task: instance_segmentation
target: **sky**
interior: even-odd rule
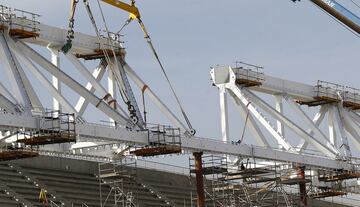
[[[356,36],[336,22],[309,1],[305,0],[295,3],[289,0],[226,0],[222,1],[208,0],[184,0],[180,1],[158,0],[146,1],[138,0],[137,5],[141,12],[143,20],[151,36],[162,61],[191,121],[199,136],[220,139],[220,121],[219,96],[217,88],[212,86],[212,82],[209,75],[210,67],[218,65],[234,65],[236,61],[243,61],[264,67],[265,74],[282,78],[315,85],[317,80],[324,80],[354,87],[360,89],[359,74],[359,63],[358,52],[360,48],[360,41]],[[156,63],[145,41],[138,25],[134,22],[122,30],[124,44],[127,51],[127,61],[140,75],[180,117],[180,112],[159,67]],[[0,4],[41,14],[40,21],[45,24],[66,28],[70,1],[48,0],[0,0]],[[110,30],[115,31],[122,26],[127,16],[125,12],[101,3]],[[75,30],[83,33],[95,34],[80,0],[76,17]],[[242,128],[242,122],[235,110],[230,106],[230,135],[235,139],[240,136]],[[97,5],[95,0],[89,0],[93,9],[98,23],[102,25]],[[357,14],[360,10],[347,0],[338,1]],[[151,115],[157,116],[158,111],[153,109]]]

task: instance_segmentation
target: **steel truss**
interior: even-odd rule
[[[354,109],[357,103],[357,99],[349,100],[348,96],[357,98],[356,94],[337,90],[334,88],[307,85],[285,80],[283,80],[262,74],[257,74],[250,69],[238,68],[230,68],[219,67],[212,69],[211,73],[214,83],[219,89],[220,93],[223,140],[229,141],[228,136],[229,131],[227,123],[228,115],[226,101],[226,94],[228,94],[233,98],[235,105],[239,110],[242,117],[247,118],[246,123],[255,139],[260,146],[277,148],[287,151],[301,154],[310,146],[323,156],[335,159],[350,160],[352,156],[351,150],[355,151],[359,150],[360,138],[359,133],[360,127],[359,116]],[[294,116],[289,116],[283,113],[283,102],[286,102],[299,120],[309,128],[305,128],[294,122]],[[310,118],[308,114],[299,104],[306,104],[310,106],[318,106],[321,108],[314,118]],[[298,136],[298,145],[291,144],[285,135],[284,127],[290,130]],[[267,94],[274,95],[276,106],[274,107],[258,95],[259,92]],[[326,115],[328,119],[328,133],[324,132],[320,127]],[[249,83],[259,83],[255,86],[247,87],[245,80]],[[272,137],[264,137],[263,131],[268,131]],[[277,128],[269,119],[276,120]],[[350,147],[349,140],[351,140],[355,147]],[[279,146],[270,146],[275,141]],[[261,75],[261,79],[255,77],[257,76]],[[249,116],[245,117],[247,112],[249,112]],[[254,75],[249,76],[250,72]],[[259,128],[262,124],[263,128]],[[270,140],[273,137],[274,141]]]
[[[77,143],[64,147],[51,146],[50,150],[55,150],[77,154],[96,153],[113,158],[114,152],[121,153],[125,146],[120,144],[143,146],[149,145],[149,141],[159,136],[158,132],[147,130],[142,130],[141,121],[134,125],[131,121],[131,115],[116,95],[116,90],[123,90],[130,98],[131,92],[126,80],[131,79],[174,125],[174,129],[179,128],[184,133],[189,130],[128,64],[125,60],[125,51],[120,42],[104,38],[99,41],[97,37],[75,32],[72,49],[66,56],[87,82],[85,86],[70,76],[61,66],[59,52],[66,39],[66,30],[42,24],[35,19],[36,15],[25,13],[30,18],[14,15],[11,10],[3,9],[1,14],[0,45],[0,57],[5,66],[5,72],[10,84],[0,83],[0,127],[2,142],[9,141],[20,132],[44,130],[44,124],[46,120],[45,112],[39,92],[35,90],[25,71],[31,72],[36,79],[53,97],[54,110],[60,109],[65,112],[74,114],[76,118],[76,137]],[[224,154],[236,156],[244,156],[304,164],[335,169],[353,169],[357,164],[357,160],[350,160],[351,150],[347,149],[347,138],[358,141],[360,116],[353,111],[335,104],[324,106],[312,121],[294,101],[314,101],[314,87],[255,73],[255,79],[251,81],[247,78],[238,80],[236,85],[236,74],[233,69],[217,69],[212,71],[214,83],[220,88],[223,95],[222,101],[226,101],[227,93],[233,97],[241,115],[246,119],[249,110],[248,126],[256,139],[259,143],[260,147],[228,142],[229,138],[227,126],[226,104],[222,104],[223,108],[223,141],[213,140],[195,137],[189,138],[181,137],[181,149],[185,152],[194,152],[201,151],[217,154]],[[117,124],[110,126],[95,125],[90,123],[84,118],[89,104],[93,105],[100,111]],[[303,118],[309,129],[304,129],[300,127],[283,114],[280,100],[286,100],[294,109],[299,116]],[[104,61],[102,50],[111,50],[112,46],[116,49],[119,68],[111,69],[108,62]],[[333,131],[329,139],[318,127],[326,114],[333,114],[329,126]],[[277,106],[273,107],[257,96],[253,91],[276,94],[278,102]],[[62,94],[61,88],[62,84],[66,85],[79,95],[78,100],[75,106]],[[286,138],[284,127],[289,128],[300,136],[299,147],[292,145]],[[98,58],[98,67],[91,71],[77,58],[94,58]],[[271,147],[269,137],[265,136],[258,122],[266,128],[281,147],[277,149]],[[31,44],[48,48],[52,56],[50,61],[34,49]],[[324,153],[315,156],[306,152],[309,144]],[[267,119],[264,112],[276,118],[278,127],[276,129]],[[108,74],[108,85],[104,86],[101,80]],[[346,131],[335,134],[341,126],[345,126]],[[242,87],[238,84],[244,84],[253,88]],[[45,71],[50,74],[51,80],[45,75]],[[17,30],[16,36],[9,30]],[[25,36],[33,33],[33,37]],[[247,77],[254,75],[248,73]]]

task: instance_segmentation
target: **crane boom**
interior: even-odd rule
[[[312,2],[320,8],[322,9],[335,18],[355,32],[355,33],[360,34],[360,18],[352,12],[334,0],[309,0]],[[301,0],[292,0],[294,2],[299,1]]]

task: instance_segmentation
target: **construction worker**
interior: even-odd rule
[[[47,195],[46,194],[46,190],[42,188],[41,188],[39,196],[39,202],[41,202],[43,204],[48,204]]]

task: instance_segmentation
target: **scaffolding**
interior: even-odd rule
[[[314,94],[315,92],[314,100],[308,101],[299,101],[300,104],[311,106],[317,106],[327,104],[337,103],[342,102],[343,106],[352,110],[356,110],[360,109],[360,90],[358,89],[329,82],[325,81],[318,80],[317,83],[314,88]]]
[[[117,162],[101,163],[98,164],[99,191],[100,201],[100,207],[105,207],[109,206],[114,207],[137,207],[137,184],[136,180],[137,172],[136,160],[131,158],[125,158]]]
[[[236,84],[243,85],[241,86],[247,87],[260,86],[264,80],[264,73],[262,72],[263,68],[264,67],[257,66],[250,64],[242,62],[236,62],[236,67],[232,69],[235,73],[236,79]]]
[[[8,7],[0,5],[0,31],[6,29],[10,30],[9,31],[9,35],[16,38],[20,39],[29,38],[34,38],[39,37],[39,33],[40,31],[39,26],[40,22],[36,20],[40,17],[40,15],[22,10],[16,9],[12,9]]]
[[[56,144],[65,143],[76,142],[76,130],[75,115],[68,113],[63,113],[58,110],[54,110],[56,111],[50,110],[52,111],[46,111],[44,116],[42,120],[43,120],[42,125],[39,130],[33,131],[28,131],[22,132],[25,138],[19,139],[16,142],[31,146],[35,146],[51,144]]]
[[[228,161],[228,157],[212,155],[207,155],[203,157],[202,165],[203,164],[202,170],[204,178],[206,178],[204,186],[205,190],[205,199],[208,204],[217,207],[236,207],[259,206],[294,206],[294,196],[286,192],[284,184],[281,182],[282,178],[280,172],[284,167],[283,165],[271,164],[260,164],[255,162],[250,162],[248,158],[247,162],[239,165],[234,165]],[[195,172],[194,158],[189,158],[190,176],[192,176]]]
[[[182,153],[181,144],[181,133],[179,128],[174,128],[170,126],[162,125],[151,125],[147,124],[148,126],[146,130],[148,134],[148,145],[144,147],[139,147],[135,146],[130,150],[130,154],[137,156],[148,157],[153,156]]]

